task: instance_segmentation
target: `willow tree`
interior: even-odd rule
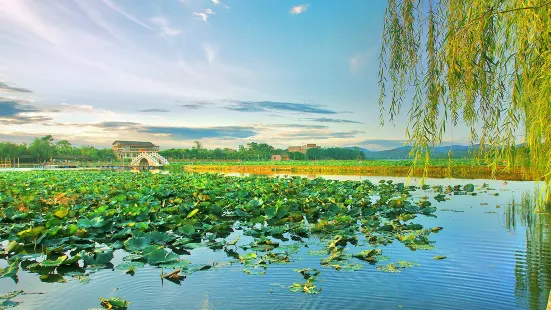
[[[387,116],[392,121],[407,100],[409,123],[406,134],[413,146],[412,155],[417,162],[429,159],[431,146],[441,143],[445,133],[462,122],[469,127],[471,143],[487,147],[483,155],[494,169],[504,162],[507,170],[515,161],[515,146],[522,141],[530,151],[530,171],[536,179],[544,178],[549,186],[551,182],[551,1],[534,0],[389,0],[385,18],[379,71],[381,119],[383,125]]]

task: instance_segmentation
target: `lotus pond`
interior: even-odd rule
[[[508,182],[481,180],[428,180],[424,186],[398,178],[369,178],[361,180],[333,180],[326,178],[276,177],[178,173],[168,174],[74,171],[0,172],[0,308],[29,309],[88,308],[139,309],[440,309],[544,309],[551,286],[551,255],[550,214],[533,212],[533,182]]]

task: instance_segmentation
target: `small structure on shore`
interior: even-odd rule
[[[289,157],[286,155],[272,155],[271,157],[271,161],[285,161],[289,160]]]
[[[288,147],[288,152],[299,152],[305,154],[306,154],[309,149],[317,148],[321,148],[322,147],[315,144],[305,144],[307,145],[299,146],[292,146]]]
[[[158,168],[169,164],[168,160],[156,152],[142,152],[136,157],[132,160],[130,167],[136,167],[142,169],[149,169],[149,167],[153,167]]]
[[[156,145],[151,142],[133,141],[122,141],[118,140],[113,143],[113,150],[117,159],[131,158],[133,159],[137,157],[144,152],[158,152],[160,148]]]
[[[133,141],[120,141],[118,140],[113,143],[113,150],[117,158],[121,160],[128,159],[132,159],[132,160],[129,166],[131,167],[143,169],[148,169],[152,167],[158,168],[169,164],[168,160],[158,153],[160,147],[151,142]]]

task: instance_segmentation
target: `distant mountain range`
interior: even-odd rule
[[[409,159],[409,153],[413,147],[410,146],[402,146],[394,149],[378,151],[372,151],[365,148],[358,147],[361,152],[362,151],[367,159]],[[464,158],[471,157],[469,151],[471,148],[471,146],[458,145],[452,145],[448,146],[433,147],[431,154],[431,158],[448,158],[448,154],[451,149],[452,151],[452,158]],[[353,147],[346,147],[351,149],[355,147]]]

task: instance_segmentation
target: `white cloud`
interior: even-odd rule
[[[223,6],[227,9],[231,9],[231,7],[227,5],[225,5]]]
[[[193,12],[193,16],[195,16],[204,21],[205,23],[208,19],[209,15],[213,15],[216,13],[209,8],[206,9],[202,10],[202,12]]]
[[[309,5],[307,4],[303,4],[290,8],[292,9],[288,12],[293,15],[297,15],[303,13],[308,9]]]
[[[208,18],[208,15],[206,13],[200,12],[195,12],[194,11],[193,16],[199,17],[202,20],[206,22]]]
[[[91,112],[94,110],[93,106],[89,105],[78,105],[65,103],[61,103],[60,105],[62,110],[67,111],[83,110],[86,111]]]
[[[213,4],[218,5],[220,4],[220,0],[211,0]]]
[[[182,32],[180,29],[174,28],[170,26],[170,22],[164,17],[161,16],[151,17],[150,20],[151,22],[159,27],[161,37],[162,36],[175,36],[181,33]]]

